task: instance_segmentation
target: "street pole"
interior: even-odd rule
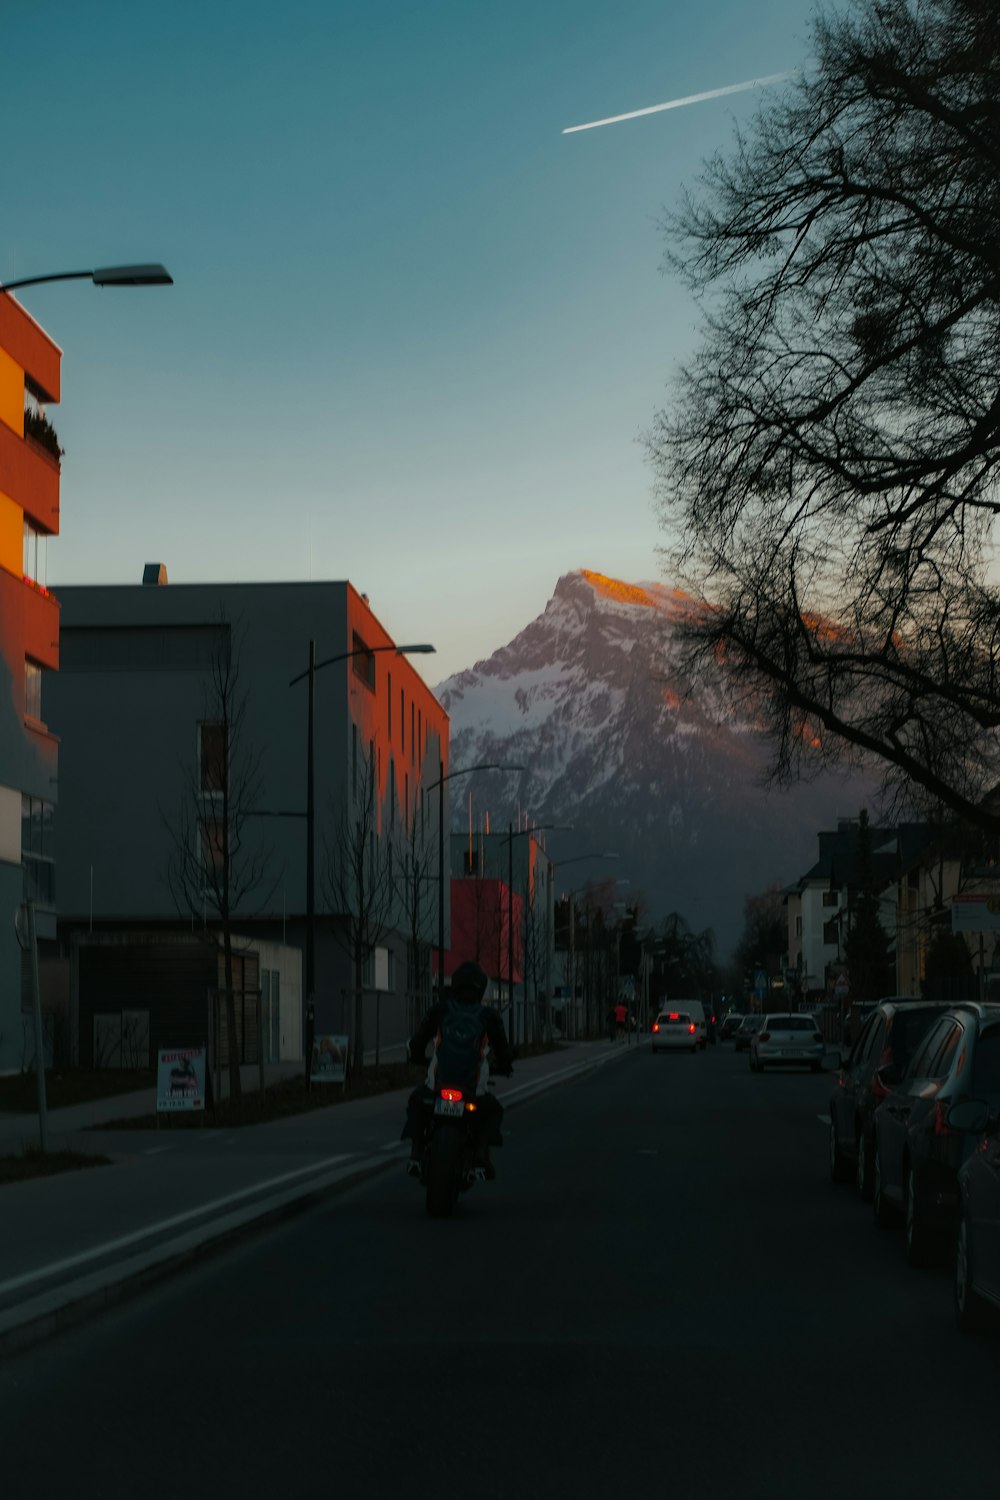
[[[35,1042],[35,1052],[40,1142],[42,1152],[48,1152],[48,1137],[43,1024],[41,1011],[36,922],[34,900],[28,900],[27,907],[28,943],[30,956]]]
[[[307,744],[307,805],[306,900],[306,1015],[305,1061],[306,1089],[311,1088],[311,1067],[315,1028],[315,801],[314,793],[315,747],[315,639],[309,641]]]
[[[509,823],[508,850],[509,857],[508,862],[508,987],[511,1016],[512,1045],[516,1044],[517,1033],[514,994],[513,959],[513,824]]]
[[[444,855],[444,795],[445,779],[443,758],[439,758],[439,852],[438,869],[439,891],[438,950],[438,974],[439,998],[443,996],[444,982],[444,964],[445,890]]]

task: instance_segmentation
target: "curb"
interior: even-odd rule
[[[0,1297],[35,1283],[39,1289],[26,1299],[0,1308],[0,1356],[21,1351],[119,1301],[137,1294],[154,1282],[221,1249],[237,1238],[281,1221],[323,1199],[377,1177],[395,1167],[405,1153],[406,1144],[401,1140],[397,1150],[350,1161],[335,1157],[235,1193],[221,1202],[236,1204],[239,1199],[252,1200],[219,1215],[219,1203],[190,1211],[34,1273],[0,1284]],[[597,1069],[620,1056],[632,1055],[633,1049],[621,1049],[548,1074],[504,1093],[505,1111]],[[60,1282],[59,1272],[89,1263],[94,1267]],[[114,1253],[134,1244],[136,1250],[123,1256]],[[183,1222],[200,1220],[189,1227],[174,1233]]]

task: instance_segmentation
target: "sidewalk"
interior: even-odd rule
[[[33,1341],[226,1238],[283,1213],[312,1196],[341,1189],[399,1164],[408,1149],[400,1139],[407,1088],[251,1127],[228,1130],[100,1130],[101,1123],[154,1111],[154,1091],[145,1090],[50,1113],[50,1146],[107,1155],[113,1164],[0,1187],[4,1232],[0,1240],[0,1352]],[[517,1062],[514,1080],[498,1080],[497,1095],[508,1110],[534,1095],[638,1051],[594,1042],[569,1044],[557,1052]],[[38,1142],[37,1121],[33,1116],[0,1116],[0,1153]]]

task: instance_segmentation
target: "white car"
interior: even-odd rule
[[[680,1049],[697,1051],[699,1045],[698,1028],[696,1022],[688,1012],[679,1010],[659,1013],[653,1025],[651,1039],[652,1052]]]
[[[815,1071],[820,1071],[826,1044],[814,1018],[806,1014],[783,1013],[766,1015],[760,1028],[753,1036],[750,1043],[750,1070],[761,1072],[770,1064],[789,1064],[808,1065]]]

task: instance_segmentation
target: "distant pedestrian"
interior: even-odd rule
[[[628,1019],[628,1008],[624,1002],[620,1001],[614,1008],[616,1026],[616,1030],[618,1037],[624,1037]]]

